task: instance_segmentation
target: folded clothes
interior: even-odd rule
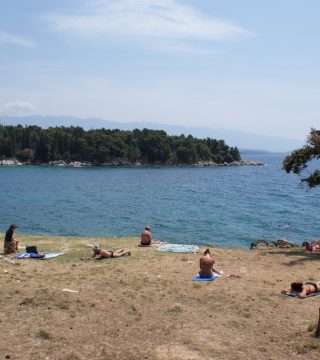
[[[234,273],[232,273],[226,276],[229,278],[232,279],[238,278],[241,278],[241,275]]]

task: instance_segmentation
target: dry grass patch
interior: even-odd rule
[[[280,295],[280,290],[299,277],[308,281],[304,274],[317,275],[320,263],[314,260],[306,262],[306,254],[299,249],[267,252],[223,249],[211,249],[218,267],[223,269],[225,274],[221,279],[203,284],[194,283],[190,280],[198,271],[199,254],[175,254],[159,252],[152,248],[137,248],[138,238],[101,238],[43,237],[19,235],[20,244],[36,245],[40,251],[63,251],[65,255],[48,261],[20,260],[20,267],[0,260],[0,329],[1,335],[0,358],[9,355],[11,359],[19,359],[24,353],[24,359],[75,360],[79,359],[128,360],[145,359],[149,360],[228,359],[303,359],[306,353],[309,359],[319,359],[319,342],[314,337],[314,320],[318,313],[318,298],[301,300]],[[90,255],[92,250],[84,245],[97,242],[107,249],[130,248],[133,256],[97,262],[81,260],[81,256]],[[225,275],[236,271],[243,276],[239,279],[228,279]],[[76,293],[62,292],[64,288],[80,291]]]

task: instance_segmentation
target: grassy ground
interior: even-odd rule
[[[320,255],[308,254],[302,249],[260,251],[217,249],[212,249],[218,269],[225,270],[222,278],[212,282],[192,282],[191,277],[197,273],[200,254],[176,254],[159,252],[153,248],[137,248],[138,238],[100,238],[44,237],[20,235],[21,245],[37,245],[40,251],[63,251],[66,255],[50,260],[17,260],[17,266],[0,258],[0,359],[42,359],[75,360],[90,359],[113,360],[118,359],[135,360],[262,359],[320,359],[320,341],[313,336],[318,319],[320,296],[302,300],[281,295],[279,291],[295,280],[319,280]],[[81,256],[91,255],[91,250],[84,245],[98,242],[106,248],[130,247],[132,256],[100,261],[81,261]],[[241,279],[229,279],[226,275],[233,272],[241,274]],[[80,292],[64,292],[65,288]]]

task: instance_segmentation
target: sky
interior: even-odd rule
[[[319,45],[320,27],[320,1],[315,0],[128,0],[0,0],[0,115],[21,116],[36,114],[73,116],[83,118],[96,117],[119,122],[145,121],[190,126],[203,126],[215,129],[230,129],[295,139],[305,139],[311,127],[320,128],[320,49]]]

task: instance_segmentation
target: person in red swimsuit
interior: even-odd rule
[[[285,294],[286,293],[295,292],[297,293],[299,298],[305,298],[307,295],[320,291],[320,281],[316,281],[318,282],[307,282],[304,284],[301,282],[295,282],[291,283],[291,287],[282,290],[281,293]]]

